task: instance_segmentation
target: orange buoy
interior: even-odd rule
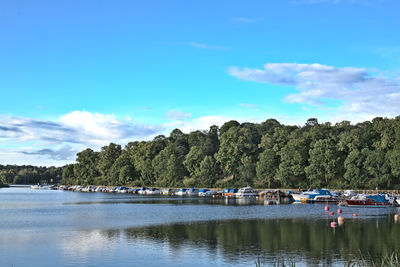
[[[337,227],[337,223],[335,222],[331,222],[331,226],[332,228],[336,228]]]
[[[353,217],[357,217],[359,215],[357,213],[353,213]]]
[[[339,221],[337,222],[343,222],[344,220],[345,219],[341,216],[338,216],[337,220]]]
[[[329,215],[334,215],[334,213],[333,212],[329,212]]]
[[[329,211],[329,206],[326,205],[324,209],[325,211]]]
[[[343,213],[342,212],[342,209],[338,209],[337,212],[339,214]]]

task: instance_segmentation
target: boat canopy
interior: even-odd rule
[[[383,195],[369,195],[365,197],[368,199],[370,199],[375,201],[376,202],[384,203],[389,201],[385,198],[385,196]]]
[[[320,195],[332,195],[330,191],[326,189],[316,189],[316,190],[319,194]]]

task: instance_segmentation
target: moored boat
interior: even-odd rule
[[[159,195],[161,192],[159,189],[155,188],[148,188],[146,191],[146,195]]]
[[[40,188],[39,184],[35,185],[31,185],[31,189],[39,189]]]
[[[187,190],[186,193],[186,194],[191,196],[193,195],[197,195],[197,197],[199,193],[199,189],[193,188],[191,188]]]
[[[175,194],[175,195],[180,196],[184,196],[188,193],[186,193],[187,189],[185,188],[180,188]]]
[[[236,194],[234,195],[239,198],[244,197],[254,197],[258,196],[259,192],[255,190],[251,187],[247,186],[247,187],[240,188]]]
[[[217,195],[217,191],[213,190],[205,189],[200,189],[199,194],[199,196],[203,197]]]
[[[300,193],[292,193],[292,196],[295,202],[300,202],[304,203],[309,202],[337,202],[338,200],[337,198],[333,196],[329,190],[325,189],[315,189],[311,191],[307,191]]]
[[[385,196],[386,195],[378,194],[376,195],[359,195],[350,199],[346,199],[345,201],[345,205],[349,207],[389,207],[393,206],[393,202],[392,204]]]
[[[172,195],[173,194],[173,190],[169,188],[161,190],[161,194],[164,195]]]
[[[138,191],[137,189],[137,194],[141,194],[142,195],[146,194],[146,192],[147,188],[145,187],[141,187]]]
[[[238,189],[233,189],[227,188],[226,190],[225,188],[222,194],[223,196],[228,197],[235,197],[237,192],[238,192]]]

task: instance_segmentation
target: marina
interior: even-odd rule
[[[266,205],[275,204],[304,203],[318,203],[354,207],[396,207],[400,205],[400,195],[397,193],[373,193],[369,194],[365,193],[355,193],[354,190],[345,190],[341,193],[338,191],[331,191],[327,189],[317,189],[301,192],[297,192],[290,190],[268,189],[262,190],[256,190],[249,186],[238,189],[236,188],[229,188],[221,190],[202,188],[204,189],[190,188],[162,188],[164,189],[142,187],[140,188],[133,188],[122,186],[118,187],[90,186],[82,186],[78,185],[72,186],[58,185],[32,185],[30,189],[39,189],[60,190],[78,192],[92,192],[115,193],[128,194],[151,195],[176,196],[209,197],[216,198],[220,197],[225,198],[239,198],[252,199],[252,198],[264,200]]]

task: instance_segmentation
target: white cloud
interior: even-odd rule
[[[68,160],[74,159],[77,152],[72,146],[68,145],[65,145],[57,149],[51,148],[45,148],[37,150],[27,149],[29,150],[20,150],[20,153],[27,155],[31,155],[48,156],[52,159],[57,161]]]
[[[2,147],[1,154],[9,154],[14,160],[17,153],[21,158],[26,159],[30,158],[30,162],[35,162],[39,161],[44,165],[49,165],[55,162],[73,161],[77,152],[87,147],[97,149],[112,142],[123,144],[133,140],[140,140],[149,139],[161,133],[164,129],[161,125],[146,125],[135,122],[130,118],[120,119],[113,115],[96,113],[92,113],[85,111],[74,111],[60,117],[58,120],[53,121],[11,116],[4,115],[0,117],[0,148]],[[0,164],[8,162],[3,156]],[[14,148],[24,146],[26,148]]]
[[[119,120],[115,115],[111,115],[96,113],[92,113],[85,111],[74,111],[60,117],[59,120],[53,121],[3,115],[5,116],[0,117],[0,138],[12,139],[19,142],[34,141],[38,140],[52,144],[58,144],[63,142],[84,144],[89,145],[101,145],[116,140],[121,141],[133,138],[149,138],[163,129],[156,125],[145,125],[135,122],[130,119]]]
[[[347,115],[347,119],[370,119],[376,116],[397,116],[400,112],[400,78],[393,79],[378,73],[372,73],[366,69],[349,67],[339,68],[325,65],[317,64],[277,63],[266,63],[263,69],[251,68],[241,68],[233,67],[229,69],[229,74],[243,80],[280,85],[295,86],[299,93],[289,94],[283,99],[290,103],[300,103],[314,105],[329,105],[333,101],[340,102],[339,107],[335,109],[336,113],[335,116]]]

